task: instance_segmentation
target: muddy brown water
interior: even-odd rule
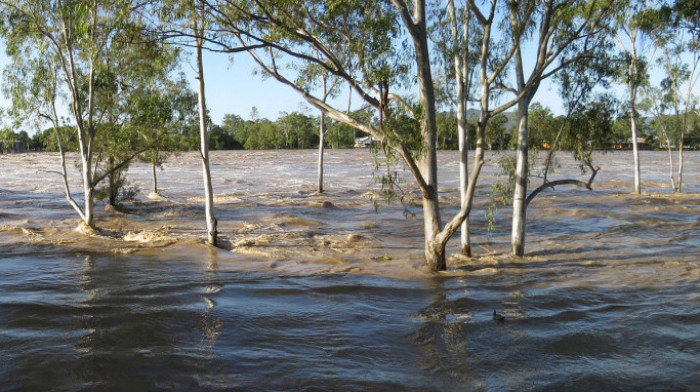
[[[495,155],[488,155],[472,217],[474,259],[457,256],[458,238],[449,245],[448,272],[430,273],[423,268],[420,210],[408,207],[417,217],[406,217],[400,205],[374,207],[371,197],[377,191],[372,154],[364,150],[330,150],[326,158],[326,195],[314,194],[316,151],[214,152],[212,157],[216,210],[224,250],[205,246],[200,163],[192,153],[170,157],[159,176],[162,198],[149,198],[150,167],[138,162],[129,169],[129,181],[141,190],[125,212],[107,211],[98,203],[98,234],[87,236],[74,230],[78,222],[62,193],[56,153],[0,155],[0,391],[296,390],[533,391],[611,390],[694,391],[700,383],[700,152],[687,152],[683,195],[670,192],[666,153],[641,151],[644,195],[632,196],[631,152],[596,154],[595,161],[602,169],[590,191],[565,186],[542,193],[529,207],[526,258],[509,257],[509,209],[497,210],[495,231],[488,234],[484,211],[491,199],[490,190],[498,180]],[[457,211],[457,153],[439,153],[444,218]],[[553,178],[580,176],[579,168],[563,153]],[[408,196],[416,193],[404,171],[395,167],[407,181],[403,186]],[[491,319],[494,308],[507,317],[502,323]],[[80,191],[79,178],[71,176],[72,189]]]

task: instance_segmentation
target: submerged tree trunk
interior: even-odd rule
[[[629,95],[629,108],[630,122],[631,138],[633,157],[634,185],[634,194],[641,194],[641,178],[638,145],[637,118],[636,107],[637,91],[640,84],[640,72],[639,61],[637,53],[637,35],[639,30],[631,26],[624,26],[623,31],[626,33],[629,40],[629,63],[627,67],[627,84]],[[624,45],[618,36],[618,45],[624,49]],[[631,23],[630,9],[627,16]]]
[[[152,192],[157,195],[158,194],[157,173],[157,166],[156,162],[158,161],[158,152],[155,152],[154,158],[151,161],[152,176],[153,184],[153,188]]]
[[[324,172],[324,159],[325,139],[326,131],[325,114],[322,110],[319,120],[319,141],[318,164],[318,186],[317,190],[319,194],[324,192],[323,184]],[[325,103],[329,93],[327,85],[327,75],[323,73],[322,77],[323,102]]]
[[[524,256],[525,231],[526,219],[526,199],[528,180],[528,148],[529,144],[528,137],[528,102],[520,102],[518,112],[519,119],[518,134],[518,141],[516,153],[516,169],[515,169],[512,222],[511,253],[516,256]]]
[[[462,205],[467,201],[468,171],[468,131],[467,126],[465,105],[461,105],[464,107],[458,109],[458,128],[460,159],[460,199]],[[472,256],[469,226],[469,216],[467,216],[461,226],[461,233],[460,237],[461,247],[461,253],[466,256],[470,257]]]
[[[61,18],[61,39],[64,46],[65,57],[62,57],[62,68],[65,80],[70,93],[71,108],[76,124],[81,161],[81,172],[84,195],[84,201],[81,216],[83,224],[91,229],[95,229],[94,216],[94,192],[96,183],[93,171],[93,157],[94,125],[93,121],[95,93],[94,89],[95,81],[95,52],[88,59],[88,71],[87,86],[82,85],[78,78],[79,73],[74,54],[75,50],[73,45],[75,42],[73,22],[67,14]],[[95,41],[95,35],[97,31],[97,12],[96,7],[91,7],[88,20],[90,34],[89,38]],[[82,106],[85,102],[87,107]]]
[[[199,37],[196,40],[196,54],[198,89],[199,123],[200,131],[200,151],[202,162],[204,188],[205,192],[205,209],[207,232],[207,242],[217,247],[217,221],[214,214],[213,192],[209,162],[208,139],[207,127],[204,77],[202,53],[203,38]],[[201,19],[199,23],[204,23],[204,5],[200,2]],[[203,30],[203,26],[195,27],[196,32],[199,36]]]
[[[468,181],[468,127],[467,123],[468,71],[469,22],[471,13],[467,2],[466,7],[462,33],[460,38],[458,25],[456,8],[453,0],[449,0],[447,5],[451,24],[451,33],[455,48],[453,56],[456,89],[457,123],[460,162],[459,166],[460,172],[459,186],[460,190],[460,200],[462,205],[466,202]],[[460,238],[462,254],[471,258],[471,248],[469,228],[469,216],[467,216],[461,224],[461,233]]]
[[[632,83],[629,84],[630,96],[630,119],[631,133],[634,168],[634,194],[641,194],[641,182],[640,165],[638,143],[637,144],[638,136],[637,129],[636,100],[637,86]]]
[[[325,114],[321,112],[319,123],[319,140],[318,163],[318,193],[323,193],[324,191],[323,185],[324,171],[324,149],[326,129],[325,124]]]
[[[684,133],[682,131],[679,139],[678,160],[678,183],[675,191],[679,193],[682,192],[683,178],[683,141]]]
[[[331,118],[389,142],[391,147],[403,158],[420,189],[422,199],[425,249],[424,253],[426,265],[433,271],[446,270],[445,248],[448,240],[455,233],[470,211],[475,179],[478,175],[483,162],[478,163],[470,176],[468,196],[459,213],[442,229],[438,195],[436,138],[437,134],[435,94],[431,72],[426,9],[425,0],[417,0],[410,2],[402,0],[389,0],[400,16],[412,42],[419,96],[420,113],[416,113],[406,102],[399,97],[388,93],[389,84],[387,80],[379,80],[379,91],[369,87],[371,94],[364,90],[364,82],[359,81],[340,67],[335,69],[338,76],[348,81],[354,90],[373,107],[384,113],[388,98],[414,113],[414,118],[420,122],[420,154],[410,150],[403,139],[394,132],[387,132],[371,123],[356,119],[350,113],[341,111],[329,105],[279,72],[275,60],[275,52],[269,49],[270,63],[266,64],[253,50],[248,52],[266,72],[299,93],[309,102],[326,113]],[[293,28],[289,31],[300,39],[316,48],[323,59],[318,63],[333,62],[338,60],[324,43],[322,36],[314,36],[309,40],[308,32]],[[309,53],[293,52],[295,56],[308,57]],[[246,39],[238,36],[238,41],[245,45]],[[375,93],[379,93],[383,96],[378,100]]]
[[[420,170],[425,183],[425,188],[423,192],[423,204],[425,243],[425,255],[428,266],[434,271],[446,270],[445,245],[434,247],[436,238],[441,229],[441,221],[438,194],[437,159],[436,143],[437,139],[437,131],[435,95],[432,77],[426,27],[425,1],[419,0],[414,3],[414,19],[411,31],[416,52],[416,62],[421,105],[423,109],[423,114],[421,128],[421,135],[424,151],[420,159]]]
[[[63,180],[64,194],[68,202],[79,215],[84,222],[85,220],[83,211],[73,197],[71,191],[68,178],[65,154],[65,150],[63,138],[60,129],[55,103],[55,96],[54,94],[51,104],[52,115],[50,116],[56,137],[60,155],[61,169],[61,175]]]

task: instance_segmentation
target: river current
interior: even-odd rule
[[[448,271],[433,274],[423,267],[421,211],[412,205],[387,204],[378,196],[373,157],[367,150],[329,150],[326,156],[325,194],[315,194],[316,151],[213,152],[211,161],[222,250],[205,245],[201,174],[197,153],[171,156],[158,176],[161,197],[150,197],[151,167],[138,161],[129,170],[129,182],[140,190],[124,211],[107,210],[98,202],[98,234],[77,233],[78,219],[63,195],[57,154],[39,153],[0,155],[0,391],[368,391],[697,391],[700,384],[700,152],[685,153],[684,194],[674,194],[669,187],[667,153],[641,151],[643,195],[632,195],[631,151],[595,155],[595,164],[601,167],[592,191],[565,186],[543,192],[529,205],[525,258],[509,257],[510,224],[508,207],[496,210],[495,229],[489,233],[484,211],[492,202],[492,186],[499,181],[496,154],[488,154],[471,219],[474,258],[459,257],[458,237],[448,245]],[[440,152],[440,193],[445,221],[458,207],[456,152]],[[562,152],[552,179],[573,177],[584,180],[575,161]],[[407,198],[416,194],[406,171],[396,165]],[[70,156],[71,188],[79,194],[81,187]],[[494,310],[506,316],[504,321],[493,321]],[[532,178],[531,189],[542,179]]]

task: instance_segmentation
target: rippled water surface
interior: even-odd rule
[[[143,191],[125,214],[100,211],[98,223],[114,235],[87,237],[75,232],[75,216],[63,197],[55,154],[0,154],[0,391],[298,390],[533,391],[695,391],[700,380],[700,153],[687,153],[684,196],[669,192],[665,153],[643,152],[643,196],[631,196],[630,153],[611,153],[595,157],[602,169],[591,191],[563,188],[543,193],[528,209],[527,258],[509,257],[508,209],[497,211],[496,231],[488,234],[484,214],[496,176],[495,156],[489,156],[472,219],[475,259],[458,257],[456,240],[449,246],[448,272],[434,274],[424,270],[421,259],[421,219],[405,218],[401,206],[382,206],[377,213],[368,197],[374,186],[372,157],[365,151],[329,151],[325,196],[313,194],[315,152],[216,152],[213,161],[220,231],[226,251],[202,245],[201,169],[193,153],[170,158],[159,180],[165,199],[149,200],[150,169],[141,163],[130,168],[130,180]],[[456,211],[456,153],[440,154],[445,217]],[[563,156],[555,176],[579,175],[576,165]],[[491,319],[494,308],[507,317],[502,323]]]

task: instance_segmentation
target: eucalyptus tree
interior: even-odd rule
[[[40,93],[30,90],[26,91],[51,119],[55,126],[57,117],[53,111],[58,99],[65,97],[77,130],[83,191],[83,203],[82,207],[71,195],[69,188],[65,187],[67,198],[80,217],[84,225],[94,229],[94,197],[98,184],[108,176],[126,165],[139,151],[134,152],[105,170],[98,170],[102,158],[100,140],[107,140],[100,135],[100,124],[107,112],[106,94],[99,98],[100,91],[105,92],[105,87],[121,87],[133,81],[127,75],[142,62],[124,63],[118,67],[113,65],[128,51],[138,51],[137,46],[126,44],[139,29],[140,20],[146,10],[145,3],[134,1],[75,1],[2,0],[0,4],[2,23],[2,32],[7,44],[7,50],[14,64],[26,64],[26,80],[34,80],[42,74],[47,76],[45,85],[40,88]]]
[[[326,124],[326,118],[325,114],[322,110],[319,117],[319,139],[317,171],[317,193],[324,193],[324,160],[325,138],[327,129]],[[326,102],[327,99],[331,92],[328,85],[328,73],[321,74],[322,91],[321,98],[322,102]]]
[[[205,10],[204,0],[200,0],[195,3],[195,8],[192,14],[192,28],[195,39],[195,48],[196,66],[198,87],[197,91],[198,95],[199,122],[200,136],[200,153],[202,161],[202,165],[205,194],[205,211],[207,230],[207,242],[212,245],[216,246],[218,242],[217,223],[214,212],[213,190],[209,160],[207,124],[207,116],[203,61],[203,56],[204,36],[208,20]]]
[[[157,169],[165,163],[168,154],[178,149],[178,138],[182,137],[185,128],[192,127],[198,117],[196,93],[191,90],[183,74],[173,80],[168,79],[160,80],[152,79],[150,84],[142,87],[129,96],[127,103],[127,108],[130,113],[127,126],[137,129],[139,137],[144,139],[149,149],[140,157],[145,161],[151,164],[152,178],[152,194],[156,197],[159,193],[158,189]]]
[[[214,193],[211,176],[209,150],[208,119],[206,101],[206,90],[204,76],[203,52],[206,48],[209,34],[212,32],[210,19],[207,14],[207,1],[203,0],[188,1],[184,0],[164,0],[159,3],[159,8],[155,9],[157,17],[153,21],[152,32],[156,40],[194,49],[195,69],[197,84],[197,97],[199,117],[199,151],[202,163],[202,169],[205,198],[205,214],[207,237],[207,243],[216,246],[218,242],[217,222],[214,209]]]
[[[669,170],[671,185],[675,192],[681,192],[683,184],[683,170],[684,164],[683,155],[685,135],[691,131],[693,112],[697,107],[697,97],[692,93],[700,77],[700,25],[697,9],[692,7],[691,2],[682,0],[670,5],[665,5],[642,12],[637,20],[641,29],[653,39],[654,43],[661,52],[658,62],[666,76],[661,82],[660,89],[650,88],[648,94],[652,100],[651,104],[656,121],[665,137],[667,149],[669,153]],[[676,174],[673,173],[674,161],[671,152],[671,139],[675,139],[677,149],[678,169]]]
[[[336,121],[347,124],[370,135],[397,153],[407,165],[421,193],[425,241],[425,257],[427,265],[433,270],[445,270],[445,246],[471,210],[471,198],[483,161],[476,162],[470,175],[467,197],[457,214],[443,226],[438,195],[438,177],[436,147],[436,101],[427,24],[426,1],[385,0],[381,1],[354,0],[330,2],[318,0],[263,1],[257,0],[249,2],[210,1],[210,9],[221,33],[225,32],[235,45],[246,47],[263,71],[296,91],[310,103]],[[373,108],[379,121],[369,122],[355,117],[345,109],[328,102],[296,82],[296,76],[285,65],[290,63],[299,68],[318,66],[347,83],[365,104]],[[391,126],[393,121],[406,115],[412,117],[420,124],[416,132]],[[413,105],[411,91],[417,92],[417,99]]]
[[[67,201],[78,213],[82,213],[82,209],[73,196],[70,186],[66,161],[66,153],[72,143],[66,143],[65,138],[75,129],[62,126],[57,109],[60,79],[60,72],[55,62],[51,61],[49,56],[26,57],[23,51],[13,52],[18,47],[8,46],[8,50],[13,61],[13,66],[7,68],[3,71],[4,75],[3,94],[11,101],[10,115],[17,123],[21,122],[37,128],[47,121],[51,124],[50,130],[53,134],[56,142],[55,146],[47,141],[47,148],[59,152],[63,190]],[[10,32],[3,31],[4,36]]]
[[[445,67],[445,81],[448,86],[454,86],[453,90],[447,86],[447,91],[443,94],[454,107],[456,112],[456,129],[459,153],[459,178],[460,198],[462,205],[466,202],[468,183],[469,137],[468,114],[468,105],[474,72],[478,60],[474,55],[475,51],[473,47],[472,36],[475,35],[472,20],[471,4],[467,1],[457,4],[455,0],[445,0],[444,7],[434,7],[435,17],[434,27],[436,38],[432,38],[436,43],[444,62],[449,65]],[[468,256],[472,255],[469,227],[469,215],[461,222],[460,235],[462,254]]]
[[[152,101],[155,94],[165,91],[176,68],[179,53],[176,49],[153,41],[143,40],[143,26],[140,22],[129,29],[125,27],[121,37],[112,43],[112,55],[104,58],[102,67],[96,78],[95,87],[95,116],[99,132],[96,135],[96,151],[98,164],[95,169],[96,176],[106,175],[106,186],[98,188],[98,198],[108,195],[109,205],[116,206],[120,199],[133,197],[136,192],[136,188],[127,189],[126,173],[131,161],[136,155],[159,148],[163,138],[159,137],[163,130],[156,125],[163,117],[163,105]],[[151,103],[144,105],[142,101],[148,101],[150,97]]]
[[[626,4],[616,18],[614,41],[620,50],[620,68],[619,73],[620,81],[625,84],[628,93],[627,101],[633,157],[634,183],[634,194],[641,194],[642,189],[641,180],[641,171],[639,158],[638,141],[639,136],[637,103],[639,89],[648,83],[648,65],[644,55],[645,50],[643,46],[643,31],[639,22],[639,14],[648,9],[651,3],[647,0],[632,0]]]
[[[296,83],[304,85],[309,89],[320,88],[320,98],[324,103],[331,97],[335,97],[339,92],[339,84],[341,80],[331,74],[326,70],[320,67],[308,67],[299,71],[300,75]],[[325,112],[320,111],[319,120],[319,133],[318,153],[317,174],[317,193],[324,193],[323,181],[324,179],[324,153],[326,141],[327,124]]]
[[[479,104],[479,114],[477,125],[474,162],[484,161],[484,150],[488,145],[489,149],[493,148],[493,144],[498,140],[499,146],[503,147],[507,145],[505,139],[507,118],[504,112],[516,105],[523,99],[525,91],[516,92],[515,96],[508,100],[502,100],[505,93],[516,90],[506,88],[507,76],[515,55],[520,48],[519,43],[514,41],[503,27],[509,25],[509,5],[503,0],[468,0],[468,9],[476,22],[476,30],[474,35],[480,38],[478,42],[478,90],[476,94]]]
[[[524,1],[508,0],[509,35],[512,42],[514,79],[510,90],[517,98],[517,108],[518,126],[516,156],[515,181],[512,201],[513,205],[511,245],[511,254],[518,256],[524,256],[527,189],[528,185],[528,150],[529,146],[528,119],[530,104],[542,81],[584,58],[603,55],[596,51],[605,47],[610,18],[613,14],[612,1],[608,0],[577,1],[557,0],[540,0]],[[527,76],[523,57],[523,52],[527,43],[534,45],[535,59],[530,72]]]
[[[439,62],[443,64],[444,86],[438,86],[439,101],[443,101],[453,107],[456,122],[454,127],[451,131],[456,133],[459,152],[459,187],[461,204],[465,202],[469,177],[469,127],[467,123],[467,107],[470,96],[469,91],[474,73],[475,60],[471,46],[470,38],[472,34],[470,5],[467,1],[459,2],[452,0],[445,0],[443,7],[435,6],[431,10],[434,14],[430,28],[432,32],[431,39],[436,45]],[[469,233],[469,216],[466,216],[460,228],[460,238],[463,256],[471,256],[471,243]],[[438,137],[445,138],[444,130],[440,123],[441,119],[438,115]]]

